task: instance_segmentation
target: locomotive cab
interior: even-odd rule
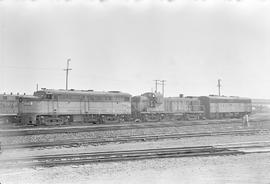
[[[35,93],[34,91],[34,96],[36,96],[40,98],[41,99],[43,99],[46,100],[44,99],[51,100],[53,99],[53,94],[49,92],[43,91],[36,91]]]
[[[132,97],[132,112],[133,116],[135,119],[139,119],[143,121],[157,121],[161,119],[162,117],[162,112],[164,112],[164,105],[163,101],[164,101],[163,97],[160,93],[156,93],[148,92],[138,96],[136,96]]]
[[[145,97],[146,97],[146,101],[148,101],[148,105],[150,108],[154,108],[161,104],[162,104],[162,100],[163,96],[159,93],[157,93],[147,92],[149,93],[145,93],[140,96]]]

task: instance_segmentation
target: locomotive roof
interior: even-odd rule
[[[230,99],[232,100],[237,99],[246,100],[250,100],[250,98],[243,97],[233,96],[219,96],[213,95],[215,96],[202,96],[200,97],[205,97],[211,99],[225,99],[223,100]]]
[[[131,96],[130,94],[121,92],[119,91],[107,91],[109,92],[104,91],[100,91],[86,90],[63,90],[47,89],[43,89],[39,91],[35,91],[38,92],[42,92],[54,94],[68,94],[85,95],[101,95],[118,96]]]
[[[20,96],[17,94],[9,94],[3,93],[5,94],[0,94],[0,96]]]
[[[11,94],[13,95],[9,94],[0,94],[0,100],[3,100],[5,98],[7,100],[15,100],[16,99],[18,95],[15,95]]]
[[[180,99],[193,100],[198,100],[198,97],[164,97],[167,99],[176,100]]]
[[[3,100],[5,96],[6,97],[8,98],[6,100],[10,101],[12,100],[16,100],[20,98],[25,99],[39,99],[39,97],[31,95],[19,94],[0,94],[0,100]]]
[[[20,98],[29,99],[39,99],[39,97],[32,95],[19,95]]]

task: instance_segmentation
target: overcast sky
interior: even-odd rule
[[[270,2],[260,1],[202,1],[144,1],[120,0],[116,3],[110,0],[100,2],[95,0],[74,1],[53,0],[49,1],[41,0],[9,1],[1,0],[0,6],[0,92],[24,92],[32,94],[38,82],[39,87],[59,89],[65,89],[65,69],[67,59],[71,57],[69,88],[80,89],[92,89],[100,91],[119,90],[136,95],[154,89],[154,79],[166,80],[165,96],[177,96],[181,93],[188,95],[201,95],[218,94],[217,79],[221,78],[222,94],[230,96],[242,96],[256,98],[270,98]]]

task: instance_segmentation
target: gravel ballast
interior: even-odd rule
[[[72,133],[65,133],[51,134],[31,135],[21,136],[5,137],[1,137],[2,145],[15,144],[27,143],[32,142],[52,142],[61,140],[72,139],[98,139],[106,137],[114,138],[120,136],[148,135],[159,134],[170,134],[181,133],[200,132],[221,131],[242,130],[249,129],[270,128],[269,123],[263,122],[265,123],[252,123],[249,128],[244,127],[240,124],[236,124],[206,125],[187,126],[179,127],[156,128],[136,129],[121,130],[105,131],[84,132]]]

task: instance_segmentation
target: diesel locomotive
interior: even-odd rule
[[[90,90],[63,90],[44,89],[35,92],[33,96],[29,97],[20,96],[19,101],[19,106],[18,115],[22,124],[44,124],[48,125],[53,124],[60,124],[74,122],[92,122],[94,123],[101,122],[124,121],[128,119],[131,113],[131,95],[127,93],[123,93],[118,91],[101,92]]]
[[[202,119],[204,114],[204,109],[202,105],[200,105],[200,101],[195,97],[184,97],[181,95],[178,97],[164,97],[159,93],[144,93],[143,95],[137,96],[132,97],[132,111],[133,117],[144,121],[177,120]]]
[[[132,97],[132,111],[133,117],[144,121],[169,120],[184,120],[207,119],[237,118],[240,118],[247,114],[250,114],[252,110],[251,99],[247,98],[234,97],[216,96],[215,95],[207,96],[194,97],[190,96],[184,97],[182,94],[177,97],[162,97],[162,95],[158,93],[144,93],[143,95],[137,96]]]
[[[252,105],[251,99],[232,96],[228,97],[222,96],[209,95],[211,96],[203,96],[199,97],[199,102],[200,100],[201,105],[203,105],[205,110],[204,111],[205,117],[208,119],[212,119],[233,118],[240,118],[247,114],[250,114],[252,110]]]
[[[218,96],[201,96],[197,97],[189,96],[184,97],[182,94],[177,97],[164,97],[159,93],[149,92],[133,97],[129,94],[118,91],[112,91],[104,92],[89,90],[57,90],[45,88],[35,92],[33,95],[0,95],[0,117],[6,121],[13,120],[22,124],[46,125],[65,124],[73,122],[105,123],[112,122],[129,121],[133,120],[138,121],[186,120],[207,119],[236,118],[240,118],[247,114],[250,114],[252,109],[251,99],[247,98]]]

